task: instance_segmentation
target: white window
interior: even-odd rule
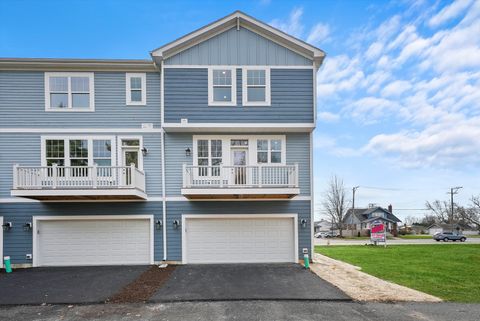
[[[198,171],[198,176],[220,176],[220,166],[222,163],[222,140],[216,139],[199,139],[196,146],[197,164],[199,166]]]
[[[146,73],[126,73],[126,105],[146,105]]]
[[[45,75],[45,111],[94,111],[94,73],[79,72],[77,73],[64,72],[47,72]]]
[[[285,163],[284,154],[285,154],[284,149],[284,144],[282,139],[257,139],[257,163],[274,164],[280,164]]]
[[[244,106],[270,106],[271,104],[270,68],[249,67],[247,68],[243,68],[242,73],[242,98]]]
[[[234,106],[237,104],[236,99],[236,68],[209,68],[208,75],[208,87],[209,105],[218,106]]]
[[[73,136],[69,137],[48,136],[42,138],[42,166],[51,166],[55,164],[59,166],[68,166],[83,167],[96,165],[99,166],[111,166],[115,164],[115,153],[112,152],[114,144],[114,138],[110,136],[86,137],[77,137]]]

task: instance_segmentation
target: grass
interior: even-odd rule
[[[361,267],[364,272],[389,281],[428,293],[448,301],[480,303],[480,244],[447,244],[435,245],[404,245],[383,247],[363,246],[316,246],[315,251],[324,255],[350,263]]]

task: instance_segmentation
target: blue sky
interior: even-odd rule
[[[319,73],[317,85],[319,116],[314,143],[316,202],[316,215],[322,214],[320,202],[328,180],[334,174],[343,178],[348,189],[359,184],[356,202],[359,206],[375,203],[386,206],[391,203],[399,216],[422,215],[425,200],[447,199],[448,188],[455,186],[464,186],[456,200],[466,206],[471,195],[480,193],[480,1],[471,0],[449,1],[369,1],[363,0],[341,1],[152,1],[14,1],[0,0],[0,57],[119,58],[149,58],[149,51],[238,9],[322,48],[328,55]]]

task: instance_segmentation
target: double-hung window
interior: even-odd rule
[[[283,143],[282,139],[257,139],[257,163],[262,164],[279,164],[284,163],[284,154]]]
[[[198,176],[220,176],[220,166],[222,163],[222,140],[214,139],[209,140],[207,139],[198,139],[197,142],[197,154]]]
[[[208,72],[208,87],[209,105],[218,106],[236,106],[236,68],[210,68]]]
[[[126,105],[146,105],[146,73],[126,73]]]
[[[243,106],[270,106],[271,104],[270,68],[249,67],[247,68],[243,68],[242,75],[242,94]]]
[[[79,72],[77,73],[64,72],[47,72],[45,75],[45,111],[94,111],[94,73]]]

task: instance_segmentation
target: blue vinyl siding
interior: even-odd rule
[[[32,261],[26,259],[26,254],[33,254],[32,243],[32,235],[33,231],[25,231],[22,226],[27,222],[32,222],[32,216],[80,215],[91,215],[93,219],[97,215],[154,215],[154,221],[162,219],[162,202],[128,202],[106,203],[91,202],[83,203],[46,203],[37,202],[33,203],[0,203],[0,216],[3,216],[4,222],[8,221],[13,223],[13,229],[3,232],[4,240],[3,254],[11,257],[12,263],[17,264],[32,263]],[[162,230],[158,230],[154,229],[154,261],[161,261],[163,258],[163,239]]]
[[[185,50],[165,60],[165,65],[293,65],[310,66],[313,64],[312,60],[306,58],[260,35],[242,27],[238,30],[234,27],[226,31],[203,42]]]
[[[307,247],[310,253],[311,243],[311,229],[310,225],[311,217],[311,210],[310,201],[252,201],[254,202],[241,201],[227,202],[229,201],[213,202],[167,202],[167,259],[174,261],[182,261],[182,228],[175,229],[172,224],[173,220],[177,220],[181,221],[182,214],[253,214],[283,214],[298,214],[298,238],[299,258],[303,258],[302,249]],[[308,223],[305,228],[300,226],[301,219],[306,219]]]
[[[2,151],[0,154],[0,198],[10,197],[10,193],[13,183],[13,165],[17,164],[25,166],[41,166],[41,138],[42,134],[25,134],[17,133],[13,134],[2,133],[0,136],[0,147]],[[146,187],[148,196],[162,196],[161,175],[161,133],[130,133],[126,134],[106,133],[90,134],[89,132],[88,136],[111,136],[115,135],[120,136],[143,136],[143,145],[148,148],[148,153],[144,158],[144,169],[146,177]],[[58,133],[54,134],[44,134],[51,135],[67,136],[82,135],[82,133],[73,133],[65,134]],[[117,154],[117,162],[121,162],[118,158],[121,155]]]
[[[11,127],[39,127],[58,128],[67,127],[100,128],[141,128],[141,123],[153,123],[155,127],[160,128],[161,123],[160,100],[160,73],[147,73],[147,81],[146,85],[147,95],[147,106],[126,106],[126,72],[94,72],[95,100],[95,112],[45,112],[44,72],[6,71],[0,71],[0,127],[4,128]]]
[[[193,155],[188,157],[185,154],[185,149],[188,148],[193,151],[193,135],[190,133],[165,133],[165,150],[167,151],[165,155],[165,180],[167,196],[181,196],[182,180],[182,164],[193,165]],[[299,175],[300,195],[305,196],[309,196],[311,192],[310,175],[310,138],[308,133],[286,133],[286,163],[289,164],[299,163]],[[240,134],[231,134],[234,135],[242,135]]]
[[[242,76],[241,69],[237,69],[237,106],[208,106],[208,68],[165,68],[164,73],[164,115],[166,123],[179,123],[182,118],[187,118],[189,123],[313,123],[313,71],[309,69],[271,69],[271,106],[242,106]]]

